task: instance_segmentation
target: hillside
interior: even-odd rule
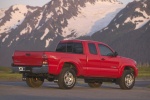
[[[108,44],[114,48],[121,55],[132,58],[139,62],[146,63],[150,63],[149,55],[150,45],[149,47],[150,39],[149,41],[150,35],[150,0],[136,0],[126,5],[126,6],[120,2],[116,0],[52,0],[46,4],[42,7],[33,7],[26,5],[16,5],[12,6],[8,9],[2,12],[0,10],[0,66],[10,66],[12,61],[11,58],[15,50],[29,50],[38,51],[47,50],[51,51],[55,49],[55,47],[60,40],[67,39],[90,39],[104,42]]]
[[[116,15],[116,17],[112,20],[108,26],[99,31],[95,33],[92,37],[94,40],[101,41],[105,42],[109,44],[119,52],[119,54],[124,56],[132,58],[139,62],[148,63],[150,63],[150,57],[149,59],[150,51],[149,53],[150,48],[150,44],[149,46],[150,40],[150,1],[148,0],[143,0],[139,1],[135,1],[131,3],[130,3]]]
[[[108,25],[110,22],[121,9],[123,9],[124,5],[120,2],[116,0],[61,0],[51,0],[50,2],[46,4],[42,7],[34,7],[23,5],[15,5],[10,7],[5,13],[6,14],[2,19],[0,23],[0,56],[1,54],[0,61],[0,65],[5,66],[10,66],[11,64],[11,57],[14,51],[17,50],[37,50],[35,51],[42,50],[54,50],[56,45],[60,40],[65,39],[71,39],[81,37],[79,36],[91,35],[97,31]]]

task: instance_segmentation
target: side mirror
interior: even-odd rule
[[[108,56],[115,57],[119,56],[118,55],[118,54],[115,50],[115,52],[108,54]]]
[[[115,56],[113,57],[117,57],[118,55],[119,54],[115,51],[113,55]]]

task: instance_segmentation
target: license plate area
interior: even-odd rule
[[[25,67],[19,67],[19,71],[25,71]]]

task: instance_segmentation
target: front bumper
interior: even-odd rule
[[[14,66],[12,67],[12,71],[16,73],[33,73],[37,74],[44,73],[48,73],[48,65],[43,65],[40,67],[33,66],[31,68],[30,66],[28,67],[22,66],[24,67],[19,66],[21,67],[18,66]]]

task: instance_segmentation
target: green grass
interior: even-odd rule
[[[139,64],[138,67],[139,72],[138,73],[138,78],[150,78],[150,65],[148,64],[142,64],[144,65]]]
[[[18,81],[22,80],[22,75],[18,73],[12,73],[12,72],[11,68],[5,67],[0,67],[0,80],[5,81]]]

